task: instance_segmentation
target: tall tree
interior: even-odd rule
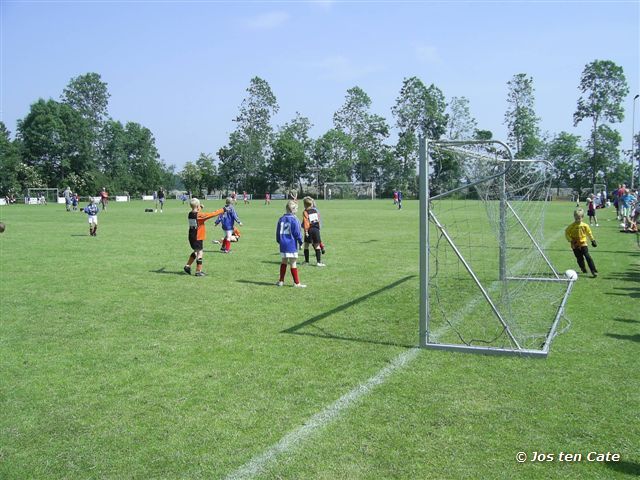
[[[248,191],[254,191],[258,188],[257,184],[261,183],[260,174],[266,164],[269,157],[273,130],[271,119],[279,110],[277,100],[267,81],[258,77],[253,77],[247,90],[248,95],[242,102],[239,113],[235,120],[237,125],[235,138],[230,140],[229,148],[233,139],[236,154],[232,157],[227,157],[227,161],[232,159],[240,164],[236,170],[241,175],[240,182],[242,188]]]
[[[272,146],[272,150],[271,171],[276,181],[281,183],[290,185],[290,188],[296,188],[301,187],[301,179],[308,171],[310,157],[313,143],[309,135],[309,131],[312,125],[308,118],[296,113],[296,117],[291,121],[287,123],[279,129]],[[313,177],[313,172],[311,172],[311,180]]]
[[[186,189],[196,196],[199,196],[201,191],[202,179],[201,173],[197,166],[192,162],[187,162],[179,174],[183,182]]]
[[[195,164],[199,171],[201,182],[201,188],[205,188],[207,192],[211,192],[221,187],[220,177],[219,177],[216,166],[214,163],[214,159],[212,155],[201,153]]]
[[[417,77],[404,78],[399,95],[392,109],[399,135],[398,141],[395,147],[395,155],[401,166],[397,169],[392,168],[387,161],[385,171],[392,173],[396,171],[398,177],[393,182],[395,188],[407,189],[415,186],[418,143],[418,136],[423,136],[430,139],[438,139],[446,132],[448,117],[446,113],[446,104],[444,94],[433,84],[428,87]]]
[[[573,117],[575,126],[585,119],[591,119],[591,139],[590,143],[591,157],[591,181],[595,184],[598,173],[603,168],[607,170],[610,166],[606,160],[602,165],[603,158],[599,157],[598,134],[600,125],[604,122],[614,123],[621,122],[624,118],[623,102],[629,90],[622,67],[609,60],[595,60],[584,67],[580,82],[579,89],[582,94],[578,100],[576,112]]]
[[[22,143],[23,160],[27,165],[34,166],[49,186],[60,185],[64,182],[67,175],[71,172],[82,174],[95,168],[90,154],[91,150],[89,129],[87,124],[78,113],[68,105],[51,100],[46,101],[41,99],[32,105],[29,114],[23,119],[18,122],[18,135]]]
[[[347,155],[347,161],[351,170],[351,180],[360,181],[375,181],[379,175],[379,164],[382,159],[384,149],[383,140],[389,136],[389,128],[384,117],[370,113],[371,99],[361,88],[356,86],[349,89],[343,105],[334,115],[334,121],[335,129],[345,134],[350,139]]]
[[[584,162],[583,169],[587,173],[591,181],[591,186],[595,183],[604,183],[608,185],[612,183],[609,178],[611,173],[616,170],[617,166],[621,161],[620,152],[621,137],[618,131],[614,130],[605,124],[600,124],[595,134],[591,135],[587,143],[587,148],[590,153],[589,160]],[[628,181],[628,177],[623,180],[623,182]]]
[[[508,107],[504,118],[504,122],[508,128],[508,137],[510,145],[515,151],[514,158],[534,158],[542,146],[539,136],[539,119],[535,114],[534,106],[535,102],[533,83],[533,78],[523,73],[514,76],[507,84],[509,88],[507,99]]]
[[[0,121],[0,195],[6,195],[10,193],[16,194],[24,188],[20,183],[18,177],[19,168],[21,160],[18,148],[15,142],[11,140],[9,131],[6,127],[4,123]]]
[[[448,117],[447,134],[449,139],[454,140],[472,139],[477,128],[477,122],[470,113],[469,100],[465,97],[452,97],[448,107]]]
[[[351,149],[351,142],[349,137],[342,131],[335,129],[330,129],[315,141],[312,154],[315,167],[319,170],[320,179],[319,184],[321,185],[325,182],[345,182],[351,180],[352,168],[349,157]]]
[[[572,188],[580,192],[586,185],[586,176],[583,167],[583,161],[585,157],[585,152],[580,146],[580,137],[563,131],[558,134],[549,142],[547,152],[547,157],[554,167],[557,192],[564,185]]]
[[[108,117],[108,103],[110,96],[108,90],[107,83],[103,82],[100,75],[92,72],[71,79],[61,96],[61,101],[70,106],[80,114],[89,124],[92,131],[97,134]]]

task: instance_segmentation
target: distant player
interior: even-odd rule
[[[298,208],[297,203],[290,199],[286,205],[286,213],[278,221],[276,229],[276,240],[280,247],[280,252],[282,260],[280,267],[280,276],[276,286],[283,286],[287,267],[289,264],[294,283],[294,287],[303,288],[307,286],[300,283],[297,266],[298,250],[303,242],[301,228],[299,221],[295,215]]]
[[[73,211],[77,211],[78,210],[79,200],[79,196],[77,193],[73,193],[71,198],[71,202],[73,210]]]
[[[583,222],[584,212],[582,208],[579,208],[574,211],[574,222],[567,227],[565,231],[565,237],[570,244],[579,266],[583,273],[587,273],[585,262],[586,260],[593,277],[597,277],[598,273],[594,262],[589,253],[586,239],[590,239],[592,247],[597,247],[597,243],[592,233],[591,228],[587,224]]]
[[[205,222],[211,218],[215,217],[224,212],[224,208],[208,213],[201,212],[202,206],[198,198],[192,198],[190,202],[191,210],[188,215],[188,222],[189,226],[188,237],[190,245],[193,251],[189,257],[187,262],[183,269],[187,274],[191,275],[191,265],[196,260],[196,276],[202,277],[206,274],[202,271],[203,261],[203,242],[206,238],[206,231]]]
[[[243,200],[245,205],[249,204],[249,199],[248,195],[246,191],[243,191]]]
[[[223,241],[221,251],[224,253],[230,253],[231,249],[231,240],[234,230],[234,223],[238,223],[241,227],[243,225],[238,216],[233,206],[234,201],[230,196],[226,200],[226,205],[223,212],[216,221],[216,225],[222,222],[222,229],[224,230],[225,236]]]
[[[69,187],[67,186],[64,191],[63,195],[65,199],[66,211],[71,211],[71,206],[72,200],[71,202],[72,193]]]
[[[398,209],[402,209],[402,196],[403,198],[402,192],[398,190],[397,193],[397,203]]]
[[[309,251],[309,245],[312,244],[314,249],[318,268],[326,266],[321,259],[322,252],[320,230],[320,216],[312,198],[307,196],[303,198],[303,202],[305,209],[303,212],[303,220],[302,224],[304,232],[304,251],[305,263],[309,263],[310,252]]]
[[[596,227],[599,227],[596,214],[596,205],[595,196],[591,193],[587,198],[587,215],[589,218],[589,226],[591,226],[594,222]]]
[[[103,187],[101,192],[100,193],[100,202],[102,206],[102,211],[106,211],[109,200],[109,195],[105,187]]]
[[[97,217],[99,210],[93,199],[90,198],[89,203],[82,211],[88,215],[89,230],[90,236],[97,236],[97,231],[98,221]]]
[[[397,206],[398,202],[398,192],[399,191],[395,190],[393,192],[393,202],[394,206]]]
[[[266,192],[265,197],[265,205],[270,205],[271,201],[271,194],[268,192]]]
[[[163,188],[160,188],[159,192],[158,190],[157,198],[160,209],[160,213],[163,213],[163,208],[165,200],[165,193]],[[157,207],[156,205],[156,209],[157,211]]]

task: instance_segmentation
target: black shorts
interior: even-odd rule
[[[190,237],[189,242],[191,247],[194,251],[198,251],[203,250],[203,242],[202,240],[198,240],[192,239]]]
[[[305,243],[311,243],[315,245],[320,244],[321,242],[320,229],[318,228],[310,228],[308,231],[308,235],[305,239]]]

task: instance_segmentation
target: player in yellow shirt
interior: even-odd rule
[[[594,262],[589,253],[587,240],[589,239],[593,247],[597,247],[597,243],[589,226],[583,222],[584,212],[583,208],[579,208],[574,211],[574,222],[569,225],[565,231],[565,237],[570,244],[582,272],[587,273],[585,265],[585,258],[593,277],[597,277],[598,273]]]

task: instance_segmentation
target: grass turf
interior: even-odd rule
[[[418,342],[418,203],[405,200],[402,212],[393,208],[390,201],[321,201],[327,268],[300,267],[301,278],[307,289],[293,289],[289,272],[283,289],[274,287],[280,262],[275,237],[275,224],[285,203],[238,205],[243,236],[230,255],[222,255],[210,241],[222,232],[209,223],[203,278],[187,277],[181,270],[190,252],[186,237],[186,205],[169,200],[163,213],[144,213],[145,202],[115,203],[99,215],[98,237],[89,237],[85,214],[65,212],[63,205],[0,207],[0,220],[8,225],[0,240],[0,297],[2,301],[0,344],[0,478],[224,478],[384,368]],[[640,403],[637,352],[639,338],[640,252],[634,235],[620,234],[610,209],[600,214],[599,248],[591,250],[601,274],[598,279],[580,278],[566,308],[572,328],[554,340],[548,360],[541,360],[421,351],[410,364],[399,370],[331,422],[268,464],[257,478],[626,478],[640,473]],[[549,238],[571,222],[572,203],[552,203],[547,214],[546,230]],[[559,452],[583,453],[591,451],[620,453],[621,462],[559,462]],[[559,270],[576,269],[574,257],[560,234],[547,250]],[[555,454],[553,462],[515,462],[518,451]],[[217,208],[222,202],[208,201],[207,210]]]

